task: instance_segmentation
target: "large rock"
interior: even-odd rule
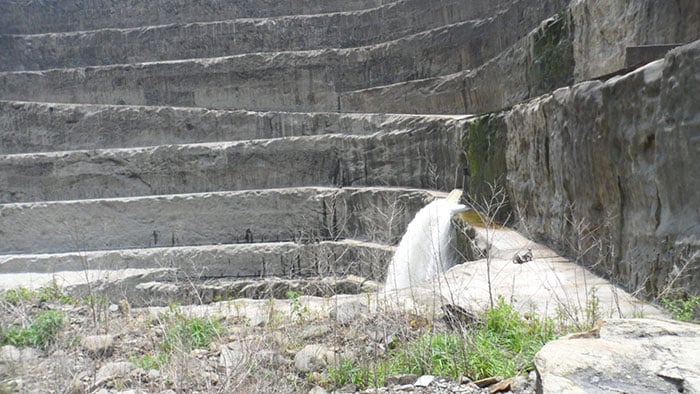
[[[598,338],[593,334],[580,336],[574,339],[561,339],[547,343],[536,355],[535,362],[539,377],[539,393],[599,393],[618,392],[641,393],[669,393],[673,392],[700,393],[700,326],[687,323],[645,319],[611,320],[604,323],[600,329]]]
[[[648,295],[656,295],[671,285],[698,293],[700,280],[700,229],[696,226],[700,219],[700,178],[694,175],[700,172],[700,162],[696,159],[698,148],[699,104],[694,98],[700,94],[700,41],[672,51],[664,61],[658,61],[629,74],[605,82],[593,81],[562,89],[515,107],[506,116],[508,131],[506,156],[507,184],[513,207],[523,221],[524,230],[534,237],[551,241],[561,250],[590,264],[598,271],[615,278],[629,290],[645,289]]]
[[[629,1],[623,0],[600,1],[590,0],[577,0],[572,2],[570,13],[575,27],[574,46],[575,69],[574,74],[577,81],[598,77],[624,68],[626,47],[645,45],[687,43],[700,38],[700,3],[695,0],[679,0],[674,2],[650,0]]]

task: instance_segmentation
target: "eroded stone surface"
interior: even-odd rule
[[[700,263],[700,231],[696,225],[700,219],[698,207],[700,185],[693,175],[700,172],[693,126],[698,124],[697,114],[700,109],[694,97],[699,94],[698,69],[700,62],[700,41],[672,51],[664,61],[657,61],[632,73],[603,82],[588,82],[560,90],[516,107],[506,115],[508,138],[506,156],[508,186],[513,204],[524,223],[524,229],[535,238],[547,239],[572,256],[579,256],[600,271],[619,279],[624,286],[633,291],[641,289],[655,295],[673,281],[675,286],[697,287]]]
[[[599,393],[617,391],[640,393],[669,393],[674,392],[695,393],[700,392],[700,380],[697,375],[700,370],[700,326],[692,324],[672,321],[641,319],[615,320],[604,323],[600,330],[599,338],[562,339],[547,343],[537,355],[535,361],[540,380],[541,393]]]

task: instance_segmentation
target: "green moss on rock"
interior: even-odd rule
[[[530,96],[534,97],[554,90],[560,87],[572,84],[574,71],[573,38],[572,24],[568,15],[557,15],[542,24],[532,37],[531,46],[531,61],[529,73],[530,85]]]

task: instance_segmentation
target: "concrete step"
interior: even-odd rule
[[[231,111],[191,108],[98,105],[0,101],[0,154],[153,146],[161,144],[179,144],[258,139],[327,134],[344,134],[367,135],[383,131],[408,131],[421,132],[431,130],[439,134],[452,133],[464,128],[467,116],[364,114],[347,114],[334,112],[312,113]]]
[[[145,62],[149,61],[215,57],[245,53],[354,47],[374,44],[461,21],[484,18],[508,6],[506,0],[501,0],[487,9],[484,2],[466,2],[455,0],[441,0],[426,8],[423,0],[406,0],[366,10],[313,15],[300,15],[258,19],[241,19],[203,23],[177,24],[131,28],[25,35],[0,35],[0,71],[13,70],[32,70]],[[517,2],[510,7],[517,7],[525,1]]]
[[[462,130],[452,129],[445,133],[429,129],[422,131],[402,131],[361,136],[329,134],[317,136],[179,145],[162,145],[153,147],[18,154],[0,156],[0,184],[6,185],[0,189],[0,202],[5,203],[119,197],[304,186],[401,186],[448,190],[454,188],[461,179],[461,170],[458,166]]]
[[[160,247],[120,250],[78,251],[62,253],[0,255],[0,275],[17,273],[54,274],[58,272],[92,271],[103,272],[126,270],[162,269],[175,270],[181,278],[209,279],[223,277],[248,278],[311,276],[357,275],[369,278],[380,278],[393,252],[393,247],[382,244],[347,239],[343,240],[306,243],[288,242],[259,242],[255,243]]]
[[[478,66],[502,51],[537,24],[546,10],[557,7],[550,4],[528,19],[511,9],[488,20],[461,22],[380,44],[358,48],[247,54],[216,58],[194,59],[85,68],[57,69],[38,72],[0,72],[0,99],[84,103],[189,106],[232,109],[299,111],[336,111],[341,109],[339,93],[409,80],[436,76]],[[485,40],[489,35],[499,39]]]
[[[439,114],[478,113],[495,111],[512,106],[525,100],[573,83],[574,78],[573,29],[566,15],[557,15],[542,22],[537,28],[492,59],[473,69],[435,77],[398,83],[341,93],[339,100],[340,111],[351,112],[363,112],[370,108],[374,111],[398,113],[413,113],[417,111]]]
[[[163,0],[157,1],[137,0],[126,3],[116,0],[78,0],[67,2],[60,2],[53,0],[24,1],[11,0],[0,2],[0,34],[25,34],[87,30],[106,28],[123,28],[178,23],[200,22],[242,18],[253,18],[324,13],[366,9],[380,6],[391,1],[379,0],[241,0],[231,1],[209,0]]]
[[[426,204],[444,193],[426,190],[393,188],[335,188],[305,187],[293,188],[103,199],[7,204],[0,205],[0,254],[55,253],[82,251],[131,249],[166,246],[186,246],[275,241],[311,242],[349,238],[392,244],[397,242],[414,214]]]

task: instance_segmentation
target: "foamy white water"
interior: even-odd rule
[[[437,199],[420,210],[409,224],[389,265],[385,285],[385,291],[406,288],[418,283],[425,281],[455,265],[457,261],[457,255],[451,244],[454,233],[452,218],[457,213],[466,211],[469,207],[447,199]]]

